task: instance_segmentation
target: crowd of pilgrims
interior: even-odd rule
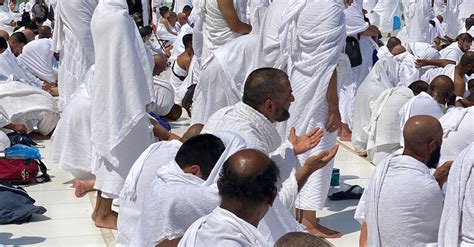
[[[174,0],[169,8],[163,0],[0,0],[0,152],[11,145],[6,134],[15,132],[51,138],[51,163],[74,176],[75,196],[82,197],[91,192],[98,193],[92,219],[98,228],[118,229],[117,246],[332,246],[326,239],[341,238],[344,233],[321,225],[318,216],[326,203],[339,142],[350,142],[354,151],[376,166],[352,218],[361,223],[359,246],[474,246],[474,44],[474,2],[467,0],[248,0]],[[182,136],[175,134],[173,122],[189,118],[190,125]]]

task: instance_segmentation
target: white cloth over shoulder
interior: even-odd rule
[[[143,202],[147,200],[145,195],[155,177],[158,170],[169,163],[174,160],[176,154],[182,144],[181,142],[174,140],[170,141],[163,141],[152,144],[143,152],[133,165],[125,181],[120,197],[120,204],[118,220],[118,229],[117,246],[129,246],[132,235],[140,219],[140,216],[155,212],[142,212]]]
[[[426,165],[411,157],[406,155],[396,156],[390,155],[376,166],[368,187],[365,192],[367,201],[365,211],[367,227],[368,227],[368,246],[425,246],[425,244],[436,242],[438,237],[438,229],[442,212],[443,196],[441,189]]]
[[[441,147],[441,155],[440,164],[444,163],[444,161],[454,160],[458,154],[470,144],[474,138],[474,130],[472,127],[472,123],[474,123],[474,107],[470,107],[468,108],[455,108],[450,110],[442,117],[439,120],[443,128],[443,143]]]
[[[56,70],[53,68],[55,59],[52,50],[51,52],[52,43],[52,39],[40,39],[36,40],[33,40],[23,47],[22,54],[18,55],[18,60],[24,65],[25,65],[32,74],[42,80],[54,83],[57,81],[58,74]]]
[[[193,99],[193,106],[191,123],[206,123],[209,118],[217,111],[222,108],[233,105],[241,100],[243,93],[243,89],[246,77],[256,68],[255,61],[255,47],[257,44],[258,35],[254,34],[249,34],[237,38],[222,46],[210,52],[210,57],[204,65],[203,63],[199,82],[196,87]]]
[[[416,60],[415,56],[408,52],[404,52],[393,57],[400,63],[399,80],[399,84],[396,86],[404,86],[408,87],[412,82],[417,81],[420,77],[420,72],[418,68],[416,68],[415,64]]]
[[[433,79],[439,75],[445,75],[449,77],[454,81],[455,65],[451,64],[447,64],[444,68],[434,68],[430,69],[423,74],[420,79],[427,82],[429,85]]]
[[[474,245],[474,173],[474,143],[472,143],[460,153],[454,161],[450,170],[447,183],[446,196],[444,202],[443,212],[441,218],[438,240],[438,246],[442,247],[457,246],[470,246]]]
[[[399,83],[399,70],[400,66],[397,60],[392,57],[384,57],[377,62],[374,67],[359,88],[356,94],[354,102],[352,124],[352,143],[357,152],[361,152],[366,151],[367,146],[368,131],[369,121],[371,114],[370,106],[372,101],[375,101],[384,90],[394,87]]]
[[[211,212],[212,213],[203,217],[195,222],[186,232],[178,246],[211,246],[216,245],[233,247],[244,246],[254,246],[258,247],[269,246],[273,246],[265,240],[256,227],[241,219],[231,212],[220,207],[218,207]]]
[[[459,47],[458,42],[454,42],[447,47],[443,49],[440,51],[441,59],[445,59],[453,61],[457,64],[460,62],[461,58],[464,54],[464,53]]]
[[[155,113],[159,116],[164,116],[170,113],[171,110],[175,102],[175,93],[172,86],[170,82],[160,77],[154,75],[153,80],[154,87],[155,93],[155,109],[152,111]]]
[[[8,76],[13,75],[15,79],[22,82],[32,86],[40,88],[42,86],[43,82],[32,74],[25,66],[21,64],[12,52],[9,46],[0,56],[0,75]]]

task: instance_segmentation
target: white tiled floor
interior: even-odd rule
[[[49,165],[49,172],[52,176],[52,182],[26,187],[27,192],[37,201],[36,205],[44,206],[48,210],[45,215],[35,216],[30,223],[19,225],[0,225],[0,243],[9,246],[40,245],[45,246],[114,246],[116,233],[109,230],[97,229],[90,218],[92,212],[95,196],[91,194],[82,198],[75,198],[71,184],[72,176],[56,167]],[[358,246],[359,224],[352,218],[358,201],[354,200],[334,202],[328,201],[327,206],[318,214],[322,224],[345,233],[341,239],[328,240],[337,246]],[[367,185],[373,166],[366,160],[357,156],[349,147],[350,143],[342,143],[336,158],[335,167],[340,168],[340,178],[341,183],[353,185],[357,184],[363,187]],[[185,118],[173,124],[174,132],[181,135],[189,125],[189,120]],[[45,164],[49,164],[50,150],[50,140],[38,141],[46,147],[40,149],[44,159]]]

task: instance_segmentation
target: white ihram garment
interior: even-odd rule
[[[442,209],[443,199],[443,194],[437,182],[426,165],[415,159],[409,156],[403,155],[397,156],[389,155],[376,166],[368,187],[364,193],[365,199],[365,219],[368,229],[368,246],[425,246],[425,244],[436,242],[437,238]]]
[[[443,49],[440,51],[441,59],[447,59],[455,62],[455,64],[458,64],[460,62],[461,58],[464,54],[464,53],[459,47],[458,42],[454,42],[447,47]]]
[[[133,163],[138,157],[153,141],[152,129],[146,113],[146,106],[154,101],[152,78],[153,59],[148,53],[133,20],[128,14],[127,2],[123,0],[103,0],[98,4],[91,21],[91,27],[96,55],[93,93],[92,98],[92,105],[101,107],[92,107],[91,122],[91,128],[93,157],[97,157],[96,162],[99,170],[96,175],[96,181],[95,188],[103,192],[104,197],[112,198],[118,197],[124,181]],[[116,52],[118,48],[121,52]]]
[[[389,33],[394,31],[393,29],[394,17],[396,16],[400,17],[399,2],[398,0],[379,0],[374,9],[373,10],[374,13],[378,15],[378,22],[374,22],[374,25],[378,26],[381,33],[386,34],[384,33]]]
[[[290,108],[290,117],[286,124],[286,130],[281,132],[280,136],[286,136],[290,128],[295,126],[297,133],[306,133],[318,126],[324,128],[327,123],[329,111],[326,97],[330,78],[336,67],[341,52],[345,43],[345,21],[342,2],[330,0],[318,0],[307,2],[300,0],[289,1],[288,6],[283,15],[279,32],[280,47],[282,55],[287,62],[288,74],[292,87],[295,99]],[[327,166],[313,173],[300,192],[300,196],[297,202],[297,208],[311,210],[321,209],[325,203],[330,182],[330,176],[333,165],[333,160]],[[302,162],[310,156],[335,145],[337,132],[330,133],[326,132],[319,145],[299,157]]]
[[[474,129],[472,128],[472,124],[474,120],[474,107],[469,107],[467,108],[455,108],[450,110],[442,117],[439,120],[443,128],[443,143],[441,147],[441,155],[440,164],[444,163],[445,161],[454,160],[458,154],[470,144],[474,138]]]
[[[397,36],[402,40],[402,43],[415,42],[422,42],[429,43],[430,39],[429,20],[434,19],[434,14],[433,9],[431,5],[431,0],[402,0],[404,8],[405,25]]]
[[[155,113],[159,116],[164,116],[170,113],[171,110],[175,102],[175,93],[172,86],[170,82],[160,77],[154,75],[153,80],[154,87],[155,93],[155,109],[152,111]]]
[[[13,75],[15,80],[20,81],[31,86],[39,88],[43,85],[43,82],[32,74],[26,67],[27,66],[22,65],[12,52],[9,46],[0,56],[0,75],[8,76]]]
[[[33,40],[23,47],[22,54],[18,55],[18,60],[24,65],[25,65],[32,74],[42,80],[47,81],[52,83],[56,83],[58,76],[57,71],[53,68],[55,59],[53,52],[51,51],[52,41],[51,39],[39,39],[37,40]]]
[[[419,80],[420,76],[420,71],[415,65],[416,60],[415,56],[408,52],[404,52],[393,57],[400,63],[399,78],[399,82],[396,86],[403,86],[407,87],[412,83],[415,81]]]
[[[0,152],[3,152],[5,148],[11,147],[10,146],[11,144],[9,139],[8,137],[2,129],[2,127],[6,126],[6,125],[10,124],[10,123],[5,115],[3,108],[0,105]]]
[[[450,170],[447,183],[446,196],[444,202],[443,212],[441,218],[438,240],[438,246],[442,247],[455,246],[460,246],[465,247],[474,245],[474,170],[474,144],[472,143],[460,153],[454,161]]]

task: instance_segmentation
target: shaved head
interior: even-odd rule
[[[8,42],[9,36],[8,32],[4,31],[5,30],[0,30],[0,37],[4,38],[6,42],[7,40]]]
[[[404,48],[402,45],[395,45],[397,46],[393,47],[394,48],[390,51],[393,56],[395,56],[403,53],[406,52],[405,46]]]
[[[46,26],[42,26],[38,28],[38,34],[39,32],[38,38],[42,39],[43,38],[51,38],[52,36],[52,31],[50,27]]]
[[[223,198],[232,198],[236,200],[248,202],[254,204],[262,204],[269,200],[274,200],[271,198],[275,195],[276,189],[276,183],[279,175],[279,171],[274,162],[263,152],[253,149],[245,149],[237,152],[228,158],[224,165],[219,181],[219,193]]]
[[[429,87],[427,92],[440,104],[446,104],[449,100],[450,96],[454,93],[454,84],[453,80],[449,77],[445,75],[439,75],[433,79]]]
[[[22,32],[26,37],[28,43],[35,39],[35,35],[33,31],[29,29],[24,29]]]
[[[397,46],[397,45],[401,45],[401,43],[400,39],[399,39],[395,37],[390,37],[387,42],[387,45],[386,45],[389,51],[391,52],[393,48]]]
[[[406,123],[403,130],[404,144],[405,147],[404,154],[410,155],[426,164],[431,168],[435,168],[439,160],[442,141],[443,130],[439,121],[434,117],[426,115],[420,115],[409,118]]]

